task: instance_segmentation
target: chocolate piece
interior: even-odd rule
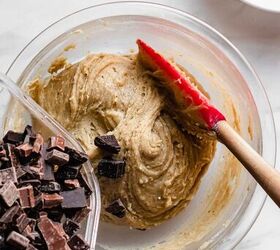
[[[109,153],[116,154],[118,154],[119,153],[121,148],[116,139],[114,135],[101,135],[103,136],[99,136],[94,139],[94,144],[101,149]]]
[[[47,153],[46,158],[45,160],[49,163],[53,165],[56,165],[61,166],[66,164],[69,160],[69,155],[60,151],[54,149]]]
[[[16,170],[16,175],[17,179],[19,179],[25,176],[27,172],[25,171],[20,167],[19,166]]]
[[[74,216],[73,215],[72,220],[78,223],[80,223],[87,217],[91,210],[89,207],[86,207],[76,212]]]
[[[91,187],[85,177],[82,173],[79,173],[78,178],[79,182],[80,180],[80,185],[85,188],[85,193],[88,198],[92,193],[93,192]]]
[[[30,185],[34,188],[32,189],[36,188],[39,188],[41,185],[41,181],[37,179],[31,179],[27,180],[20,180],[20,184],[19,182],[18,187],[21,187]]]
[[[41,134],[37,133],[36,136],[36,138],[33,144],[33,153],[38,154],[39,154],[43,146],[44,142],[44,140]]]
[[[114,178],[112,179],[118,178],[123,176],[125,172],[125,165],[126,165],[124,160],[103,159],[102,159],[99,163],[98,166],[98,173],[100,176],[104,176],[110,178]]]
[[[105,207],[105,211],[118,217],[119,218],[121,218],[125,216],[125,208],[123,204],[120,199],[118,199],[114,201],[106,208]]]
[[[32,126],[28,125],[25,128],[24,133],[23,133],[25,138],[24,141],[24,142],[28,142],[33,146],[36,139],[36,134],[33,129]]]
[[[79,223],[76,222],[72,220],[67,218],[65,222],[63,224],[63,228],[67,235],[68,234],[71,238],[80,228],[80,227]]]
[[[7,210],[6,211],[2,216],[0,219],[0,225],[11,223],[12,223],[16,215],[20,215],[22,212],[22,211],[18,203],[16,203],[16,204]]]
[[[42,158],[41,161],[43,169],[43,175],[41,177],[42,180],[49,181],[55,181],[55,178],[53,170],[51,165],[49,165],[46,161],[45,162]]]
[[[83,152],[73,149],[74,148],[65,147],[65,153],[67,153],[68,154],[70,158],[69,161],[69,165],[76,166],[82,165],[84,163],[88,160],[88,156]]]
[[[19,196],[17,189],[13,182],[13,181],[10,180],[6,182],[0,190],[0,196],[2,201],[9,207],[11,207],[18,198]]]
[[[53,222],[53,223],[59,234],[67,240],[69,240],[69,238],[70,238],[64,230],[63,225],[59,222]]]
[[[43,193],[42,196],[43,204],[43,208],[50,208],[58,206],[63,202],[63,197],[57,194],[58,193],[50,194]]]
[[[16,157],[14,152],[15,146],[11,144],[7,144],[9,143],[5,144],[4,143],[5,152],[6,150],[6,155],[9,160],[9,167],[13,167],[15,168],[19,167],[19,163]]]
[[[29,239],[28,239],[24,236],[14,231],[12,231],[7,238],[7,243],[10,245],[15,247],[19,249],[26,249],[29,243]]]
[[[24,135],[22,133],[18,133],[10,130],[10,132],[9,130],[3,138],[3,142],[6,143],[8,143],[16,145],[22,143],[24,140]]]
[[[54,225],[52,221],[45,216],[41,216],[38,225],[38,227],[47,245],[48,249],[49,250],[67,250],[70,248],[67,246],[66,239],[62,236],[61,236]]]
[[[68,242],[69,247],[73,250],[86,250],[90,249],[89,245],[84,241],[80,235],[76,235],[72,236]]]
[[[24,213],[22,213],[16,220],[16,227],[19,233],[22,233],[26,227],[27,227],[30,222],[29,218],[26,217],[28,216]]]
[[[62,167],[58,170],[56,174],[56,178],[60,180],[69,179],[73,179],[77,178],[78,175],[80,170],[81,166],[64,166]]]
[[[40,188],[41,193],[42,192],[51,193],[55,192],[59,192],[61,191],[61,187],[59,183],[52,181],[54,182],[51,182],[43,183]]]
[[[54,136],[50,137],[48,146],[47,151],[50,151],[54,149],[58,150],[63,152],[65,148],[65,139],[63,137],[59,136]]]
[[[62,208],[58,207],[55,208],[47,209],[44,210],[48,213],[48,218],[49,218],[54,221],[57,222],[61,222],[61,218],[62,219],[64,213],[63,212]]]
[[[78,188],[73,190],[61,192],[61,196],[63,197],[63,201],[61,205],[63,209],[64,208],[68,209],[73,208],[82,208],[87,206],[87,203],[85,195],[84,188]]]
[[[26,158],[30,156],[31,154],[33,149],[32,145],[29,144],[29,143],[26,143],[22,144],[16,147],[15,150],[15,151],[20,159],[22,158]]]
[[[24,208],[31,208],[35,207],[35,201],[33,187],[30,185],[26,186],[25,186],[18,189],[19,193],[19,197],[20,203],[23,209]]]
[[[64,180],[64,186],[69,189],[73,189],[78,188],[80,187],[80,183],[79,183],[78,179],[66,179],[68,180]]]

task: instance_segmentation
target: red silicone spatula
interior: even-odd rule
[[[280,207],[280,174],[272,167],[236,132],[227,122],[224,116],[220,111],[210,104],[208,99],[183,75],[180,72],[180,71],[161,55],[143,41],[138,38],[137,42],[139,49],[139,58],[149,70],[155,73],[154,75],[160,75],[160,79],[163,84],[176,95],[180,93],[186,106],[191,105],[197,107],[195,117],[196,121],[206,129],[216,132],[218,138],[237,158],[246,168],[263,188],[268,195],[273,199],[276,204]]]

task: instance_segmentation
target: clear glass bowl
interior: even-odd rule
[[[254,71],[240,52],[225,38],[211,27],[194,17],[181,11],[161,5],[139,2],[119,2],[90,7],[77,12],[63,18],[43,31],[25,47],[12,64],[7,73],[23,88],[31,80],[38,76],[45,77],[49,75],[47,70],[51,62],[60,55],[65,55],[70,63],[77,62],[89,53],[105,52],[110,53],[129,53],[136,48],[135,39],[140,38],[146,41],[159,51],[172,58],[195,75],[210,95],[212,102],[226,114],[228,120],[240,133],[270,164],[274,165],[276,150],[276,142],[274,124],[270,106],[262,86]],[[153,229],[145,231],[131,230],[125,227],[117,226],[101,222],[99,228],[96,249],[214,249],[231,249],[244,237],[256,219],[264,203],[266,195],[247,172],[228,151],[223,145],[219,144],[214,159],[202,180],[199,190],[187,208],[174,218]],[[64,47],[75,44],[75,49],[65,51]]]

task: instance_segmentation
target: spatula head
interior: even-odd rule
[[[225,120],[224,115],[217,109],[209,103],[209,99],[202,94],[190,81],[176,66],[171,64],[168,60],[158,53],[151,47],[144,42],[138,38],[137,42],[139,50],[138,57],[145,67],[154,73],[155,76],[159,78],[166,88],[172,91],[177,101],[186,106],[186,110],[191,110],[192,114],[192,118],[201,126],[209,130],[213,129],[215,125],[218,121]]]

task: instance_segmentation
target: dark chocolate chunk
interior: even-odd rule
[[[55,181],[55,178],[52,166],[47,163],[47,162],[42,159],[41,158],[41,162],[43,169],[43,173],[41,177],[42,180],[49,181]]]
[[[85,242],[79,234],[77,235],[72,236],[68,242],[69,247],[73,250],[86,250],[90,249],[89,245]]]
[[[63,216],[64,213],[63,212],[62,208],[58,207],[54,207],[56,208],[46,209],[45,210],[48,214],[48,218],[49,218],[54,221],[57,222],[61,222],[61,220]]]
[[[94,139],[94,144],[101,149],[109,153],[116,154],[118,154],[119,153],[121,148],[116,139],[114,135],[101,135],[103,136],[99,136]]]
[[[14,231],[12,231],[7,238],[7,243],[12,246],[16,247],[18,249],[26,249],[29,243],[29,239],[28,239],[24,236]]]
[[[5,152],[6,150],[6,155],[9,160],[9,166],[12,167],[16,168],[19,167],[19,163],[17,159],[14,151],[15,147],[14,145],[6,143],[5,145],[4,143]]]
[[[80,183],[78,179],[67,179],[65,180],[64,181],[64,186],[68,189],[73,189],[78,188],[80,187]]]
[[[119,199],[118,199],[114,201],[106,208],[105,207],[105,211],[113,215],[119,217],[117,218],[121,218],[125,216],[125,208],[121,200]]]
[[[17,183],[17,179],[16,172],[14,167],[10,167],[12,168],[1,169],[0,172],[0,185],[2,185],[6,182],[10,180],[14,182],[15,183]]]
[[[8,143],[16,145],[22,143],[24,140],[24,134],[16,132],[10,130],[10,132],[9,130],[3,138],[3,142],[5,143]]]
[[[44,140],[41,134],[37,133],[36,136],[36,138],[33,144],[33,153],[38,154],[39,154],[43,146],[44,142]]]
[[[54,136],[50,137],[48,146],[47,151],[50,151],[54,149],[58,150],[63,152],[65,148],[65,139],[63,137],[59,136]]]
[[[47,153],[45,161],[46,160],[49,164],[61,166],[67,164],[69,160],[69,155],[60,151],[54,149]]]
[[[71,238],[74,234],[78,233],[77,232],[80,228],[80,224],[68,218],[67,218],[65,222],[63,224],[63,228],[67,235],[69,235]]]
[[[26,227],[27,227],[30,222],[30,220],[25,213],[22,213],[16,220],[16,227],[19,233],[22,233]]]
[[[83,188],[84,186],[86,196],[89,197],[92,193],[93,192],[91,187],[85,177],[82,173],[79,173],[78,178],[79,182],[80,180],[80,184]]]
[[[73,215],[72,220],[78,223],[80,223],[87,217],[91,210],[89,207],[85,207],[76,212],[74,216]]]
[[[16,167],[16,175],[18,179],[19,179],[25,176],[27,172],[22,169],[22,167],[18,167],[17,169]]]
[[[20,204],[21,204],[22,208],[31,208],[35,207],[35,200],[33,187],[30,185],[26,186],[23,187],[19,188],[18,188]]]
[[[15,148],[15,152],[16,152],[20,160],[22,158],[27,158],[31,155],[33,148],[33,146],[32,145],[28,143],[25,143],[20,145]]]
[[[60,249],[62,250],[67,249],[67,244],[66,239],[62,236],[60,235],[55,226],[51,220],[46,217],[48,216],[41,216],[38,225],[38,227],[47,245],[48,249],[49,250],[56,250]]]
[[[114,178],[112,179],[118,178],[123,176],[125,172],[125,165],[126,165],[124,160],[103,159],[102,159],[99,163],[98,166],[98,173],[100,176],[104,176],[110,178]]]
[[[39,188],[41,185],[41,181],[37,179],[30,179],[26,180],[20,180],[20,184],[19,182],[18,187],[21,187],[30,185],[34,188],[32,189],[36,188]]]
[[[27,125],[25,128],[24,133],[23,133],[25,138],[24,141],[24,142],[28,142],[29,143],[33,146],[36,139],[36,134],[32,127],[33,126]]]
[[[76,166],[82,165],[84,163],[88,160],[88,155],[83,152],[81,152],[72,148],[66,147],[65,148],[65,153],[67,153],[68,154],[70,158],[69,159],[69,165]]]
[[[51,193],[55,192],[59,192],[61,191],[61,187],[59,183],[52,181],[53,182],[49,182],[43,183],[40,187],[40,191],[42,192]]]
[[[77,178],[78,175],[80,170],[81,166],[65,166],[61,167],[57,172],[56,175],[55,175],[57,179],[62,180],[69,179],[73,179]]]
[[[6,182],[0,190],[0,197],[3,202],[9,207],[11,207],[18,198],[19,196],[19,194],[16,187],[13,182],[13,181],[10,180]]]
[[[13,222],[16,215],[20,215],[22,213],[22,209],[20,207],[18,203],[15,204],[15,205],[8,209],[6,211],[2,216],[0,219],[0,225],[11,223]]]
[[[58,193],[48,194],[44,193],[42,194],[43,208],[50,208],[58,206],[63,202],[63,197],[57,194]]]
[[[61,192],[61,196],[63,197],[63,201],[61,205],[64,209],[78,208],[82,208],[87,206],[87,203],[84,188],[77,188],[77,189],[66,191]]]

